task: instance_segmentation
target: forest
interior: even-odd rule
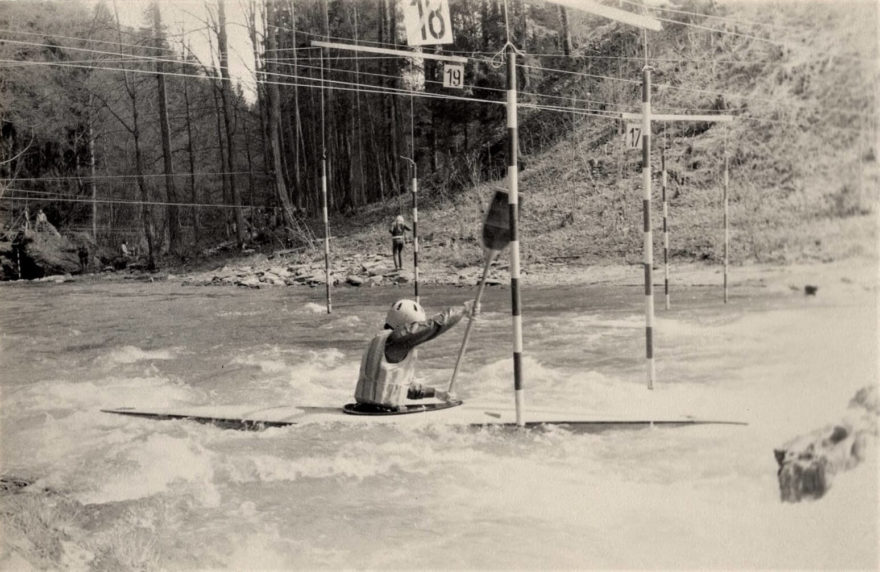
[[[873,76],[871,58],[812,51],[809,57],[773,38],[804,14],[795,6],[777,9],[765,23],[730,16],[757,13],[750,5],[687,0],[662,4],[664,29],[648,38],[637,30],[548,3],[519,0],[451,0],[449,4],[455,43],[415,49],[467,57],[462,87],[445,87],[438,61],[314,47],[316,40],[408,50],[400,5],[390,0],[253,0],[235,3],[207,0],[203,20],[193,29],[163,20],[162,3],[146,3],[139,26],[124,25],[114,2],[0,2],[0,222],[11,230],[42,208],[53,226],[109,248],[126,239],[142,251],[152,267],[159,256],[189,257],[221,242],[243,247],[262,242],[278,248],[313,244],[320,236],[322,158],[326,161],[327,202],[331,215],[354,224],[372,205],[389,205],[403,212],[414,173],[428,202],[449,200],[486,181],[500,181],[505,171],[504,46],[516,46],[520,116],[520,169],[552,170],[556,166],[534,162],[567,139],[589,143],[579,178],[613,207],[620,200],[612,191],[639,169],[636,158],[612,158],[624,126],[618,114],[639,111],[641,71],[647,61],[655,71],[655,108],[664,113],[730,113],[744,119],[729,131],[707,122],[660,126],[655,133],[683,163],[669,173],[676,185],[706,187],[720,153],[730,156],[732,170],[749,175],[736,183],[743,189],[781,188],[779,201],[809,192],[833,165],[844,167],[845,180],[823,190],[820,203],[801,208],[817,216],[861,216],[872,211],[873,193],[865,189],[863,163],[874,163],[872,82],[852,69]],[[251,77],[231,77],[228,10],[242,12],[250,42],[246,55]],[[646,9],[643,3],[626,0],[615,4],[637,13]],[[211,56],[198,55],[192,43],[208,42]],[[801,23],[796,40],[803,44],[810,27]],[[810,6],[810,16],[824,17],[822,3]],[[841,90],[828,111],[830,84]],[[763,206],[743,199],[741,206],[759,211]],[[620,217],[635,215],[622,206]]]

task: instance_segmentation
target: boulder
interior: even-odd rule
[[[798,502],[804,499],[819,499],[830,489],[834,475],[852,468],[864,461],[876,442],[878,431],[878,417],[880,410],[878,387],[874,385],[861,389],[850,402],[848,414],[840,421],[795,438],[773,451],[779,468],[777,474],[782,502]]]
[[[291,275],[287,268],[280,266],[271,266],[266,272],[271,273],[281,278],[286,278]]]
[[[235,281],[235,285],[258,289],[261,285],[259,278],[253,275],[249,275],[238,279]]]
[[[354,275],[348,275],[346,279],[347,283],[354,286],[359,286],[363,285],[364,281],[361,277]]]
[[[3,257],[4,276],[7,269],[16,273],[20,262],[21,278],[26,279],[41,278],[45,276],[70,274],[79,272],[80,266],[76,245],[66,238],[53,232],[37,232],[33,230],[26,230],[18,233],[11,242],[11,252],[6,253]]]
[[[370,262],[368,263],[364,263],[361,265],[362,271],[370,276],[383,275],[387,274],[390,272],[386,263],[380,262]]]
[[[378,275],[372,275],[367,278],[367,281],[371,287],[377,286],[381,284],[383,280],[382,276]]]
[[[259,276],[259,281],[265,283],[273,285],[286,285],[285,279],[272,272],[266,272]]]

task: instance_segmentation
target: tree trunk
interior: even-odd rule
[[[216,130],[217,134],[218,154],[221,172],[222,192],[222,203],[227,206],[229,194],[227,173],[230,171],[227,165],[227,156],[224,149],[222,122],[222,113],[220,99],[218,93],[220,88],[215,84],[213,87],[212,92],[215,108]],[[224,232],[227,239],[229,238],[230,232],[229,226],[230,222],[228,209],[223,207]]]
[[[89,159],[91,179],[92,203],[92,239],[97,243],[97,203],[96,172],[95,141],[93,126],[94,118],[94,112],[92,106],[92,98],[90,95],[89,102],[89,107],[88,130],[89,142],[88,146],[89,152]]]
[[[557,7],[561,24],[561,40],[564,56],[570,56],[573,48],[569,24],[567,11],[566,7],[559,5]]]
[[[276,196],[282,207],[282,214],[287,228],[297,228],[293,219],[293,208],[288,194],[284,177],[283,161],[280,138],[281,128],[281,118],[280,95],[277,83],[272,82],[267,87],[267,93],[269,98],[268,113],[268,120],[269,138],[273,161],[273,177],[275,182]],[[276,45],[275,34],[277,29],[275,25],[276,14],[274,4],[275,0],[266,0],[268,24],[266,38],[268,53],[275,54]],[[267,64],[267,68],[271,69],[278,66],[271,66]]]
[[[140,147],[139,116],[137,101],[137,86],[133,86],[129,79],[127,72],[123,72],[123,77],[125,88],[128,95],[132,114],[132,124],[130,128],[120,117],[120,120],[132,136],[135,149],[136,169],[136,177],[140,198],[140,213],[147,243],[148,267],[151,271],[156,268],[154,248],[154,233],[151,210],[148,201],[149,197],[144,177],[143,160]],[[119,21],[118,13],[116,13],[117,32],[120,52],[124,51],[123,47],[121,25]]]
[[[235,165],[234,136],[231,84],[228,62],[228,48],[225,13],[225,0],[218,0],[218,44],[220,73],[222,78],[221,91],[221,96],[223,104],[223,115],[227,141],[227,163],[229,170],[229,186],[233,203],[236,227],[236,242],[240,247],[244,241],[244,223],[241,205],[241,199],[235,181],[235,177],[232,173]]]
[[[188,89],[189,78],[183,78],[184,88],[183,92],[184,97],[187,137],[187,149],[189,161],[190,173],[189,179],[190,183],[190,193],[191,201],[194,205],[198,204],[195,174],[195,162],[193,146],[192,122]],[[196,248],[200,239],[200,234],[198,210],[198,206],[192,206],[192,212],[193,236],[193,244]]]
[[[166,192],[166,226],[168,227],[170,240],[169,249],[175,255],[180,255],[180,235],[179,214],[174,177],[170,136],[170,128],[168,115],[164,65],[162,61],[156,61],[159,115],[163,156],[164,177]],[[153,22],[157,49],[162,48],[161,23],[158,3],[154,0],[152,8],[154,17]]]
[[[298,80],[293,85],[293,131],[291,135],[294,160],[292,177],[296,207],[301,210],[304,206],[303,195],[303,183],[300,170],[301,160],[300,146],[302,135],[301,119],[299,105],[299,99]],[[296,32],[297,28],[295,6],[294,0],[288,0],[291,25],[290,34],[290,44],[292,59],[292,75],[297,78],[299,74]]]
[[[253,171],[253,164],[250,140],[250,132],[248,126],[247,118],[246,115],[242,123],[244,127],[246,157],[248,168],[248,183],[249,199],[248,203],[251,210],[254,208],[254,201],[255,189]]]

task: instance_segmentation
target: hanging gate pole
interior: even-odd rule
[[[414,274],[414,293],[416,302],[419,302],[419,246],[418,223],[417,179],[416,168],[413,164],[412,193],[412,208],[413,230],[413,252]]]
[[[661,148],[661,181],[663,208],[663,237],[664,279],[665,307],[666,311],[670,309],[669,276],[668,253],[669,242],[667,221],[668,217],[667,188],[667,176],[666,165],[665,148]]]
[[[411,183],[412,202],[413,238],[413,252],[414,274],[414,294],[416,303],[420,301],[419,294],[419,264],[418,215],[417,186],[418,182],[417,173],[417,165],[413,159],[406,157],[400,157],[410,164],[413,173]]]
[[[650,158],[651,146],[650,142],[651,134],[651,103],[650,99],[651,83],[651,68],[647,66],[643,69],[642,118],[642,157],[643,191],[644,243],[644,261],[646,320],[646,341],[647,385],[648,389],[653,389],[655,378],[655,370],[653,352],[654,306],[652,277],[653,261],[653,239],[651,227],[651,175]]]
[[[729,163],[725,148],[723,182],[723,214],[724,236],[724,274],[723,278],[724,300],[724,304],[728,303],[728,275],[729,253]]]
[[[516,53],[512,45],[507,45],[507,117],[508,139],[508,168],[509,190],[508,197],[511,256],[510,269],[513,331],[514,329],[513,360],[516,414],[516,425],[522,427],[525,423],[523,416],[524,396],[522,369],[522,330],[521,303],[519,287],[520,273],[520,254],[518,232],[518,140]]]
[[[321,93],[321,116],[322,138],[321,177],[322,215],[325,235],[324,240],[325,275],[326,293],[326,305],[328,314],[332,313],[331,290],[330,258],[330,249],[329,245],[330,235],[328,216],[327,175],[327,158],[325,128],[324,107],[325,96],[324,75],[324,47],[321,50],[321,82],[322,86]]]

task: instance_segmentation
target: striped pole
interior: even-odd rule
[[[322,138],[321,179],[322,207],[322,214],[325,234],[324,243],[326,298],[327,314],[332,313],[330,262],[329,258],[330,254],[330,249],[329,245],[330,235],[328,216],[327,175],[327,161],[324,110],[325,91],[322,87],[321,94],[321,116]],[[324,54],[325,50],[321,48],[321,82],[323,87],[324,73]]]
[[[413,171],[412,186],[412,205],[413,235],[413,252],[414,274],[414,293],[416,302],[419,302],[419,251],[418,218],[417,183],[417,168],[414,162],[412,166]]]
[[[661,181],[663,208],[663,214],[664,272],[665,309],[669,311],[670,307],[669,278],[668,257],[669,238],[668,237],[668,226],[667,222],[668,216],[667,191],[667,174],[666,167],[665,148],[661,148],[661,168],[662,176]]]
[[[522,330],[521,303],[519,287],[520,271],[520,254],[518,232],[518,137],[516,59],[516,53],[512,45],[507,45],[507,119],[508,141],[508,168],[509,190],[508,196],[511,257],[510,267],[513,334],[513,359],[516,417],[517,426],[523,427],[525,423],[523,416],[524,400],[524,392],[522,374]]]
[[[725,151],[723,181],[723,213],[724,235],[724,270],[723,274],[724,304],[728,303],[728,275],[729,253],[729,203],[728,199],[729,195],[729,161]]]
[[[321,177],[322,195],[322,209],[325,238],[324,243],[325,273],[327,314],[332,313],[331,290],[330,255],[330,248],[329,244],[330,238],[330,232],[328,218],[327,193],[326,149],[322,154],[322,173]]]
[[[655,378],[655,371],[653,353],[653,341],[654,307],[652,275],[653,259],[653,240],[651,226],[651,172],[650,168],[651,106],[650,96],[651,86],[651,68],[647,66],[643,69],[642,118],[642,158],[643,192],[644,244],[644,264],[646,315],[646,339],[647,385],[648,389],[653,389]]]

